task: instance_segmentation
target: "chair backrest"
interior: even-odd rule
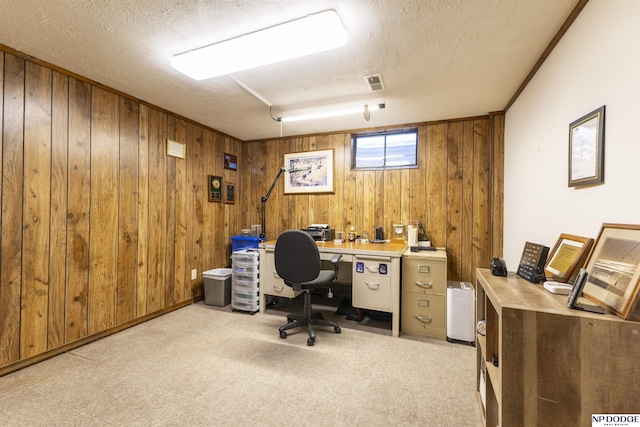
[[[321,268],[321,262],[318,248],[316,243],[312,237],[306,232],[299,230],[287,230],[280,234],[276,241],[275,250],[275,266],[277,274],[288,284],[308,282],[317,278]]]

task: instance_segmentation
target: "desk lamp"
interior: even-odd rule
[[[289,168],[281,167],[273,182],[265,195],[261,199],[261,222],[262,232],[260,235],[260,240],[265,240],[266,236],[266,223],[265,219],[266,213],[266,203],[270,196],[275,186],[283,172],[291,173],[296,172],[306,171],[311,169],[311,167],[306,167],[298,169]]]

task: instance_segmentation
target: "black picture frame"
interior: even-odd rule
[[[225,199],[224,203],[227,204],[235,204],[236,195],[235,194],[235,184],[230,182],[225,182],[225,187],[226,189],[225,194]]]
[[[568,181],[568,187],[590,186],[604,183],[604,153],[605,131],[605,105],[581,117],[570,124],[569,133]]]

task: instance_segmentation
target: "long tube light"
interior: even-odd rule
[[[201,80],[257,67],[328,50],[342,46],[347,43],[347,32],[334,9],[321,12],[204,47],[173,56],[170,61],[171,65],[177,70],[196,80]]]
[[[292,122],[316,119],[328,118],[346,115],[357,114],[363,114],[367,112],[379,110],[385,108],[385,103],[380,103],[382,104],[366,105],[363,107],[352,108],[333,110],[287,117],[280,117],[276,120],[283,122]]]

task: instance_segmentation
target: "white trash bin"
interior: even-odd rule
[[[447,281],[447,341],[452,342],[465,342],[475,347],[475,333],[476,329],[474,299],[475,293],[472,284],[467,282]]]

